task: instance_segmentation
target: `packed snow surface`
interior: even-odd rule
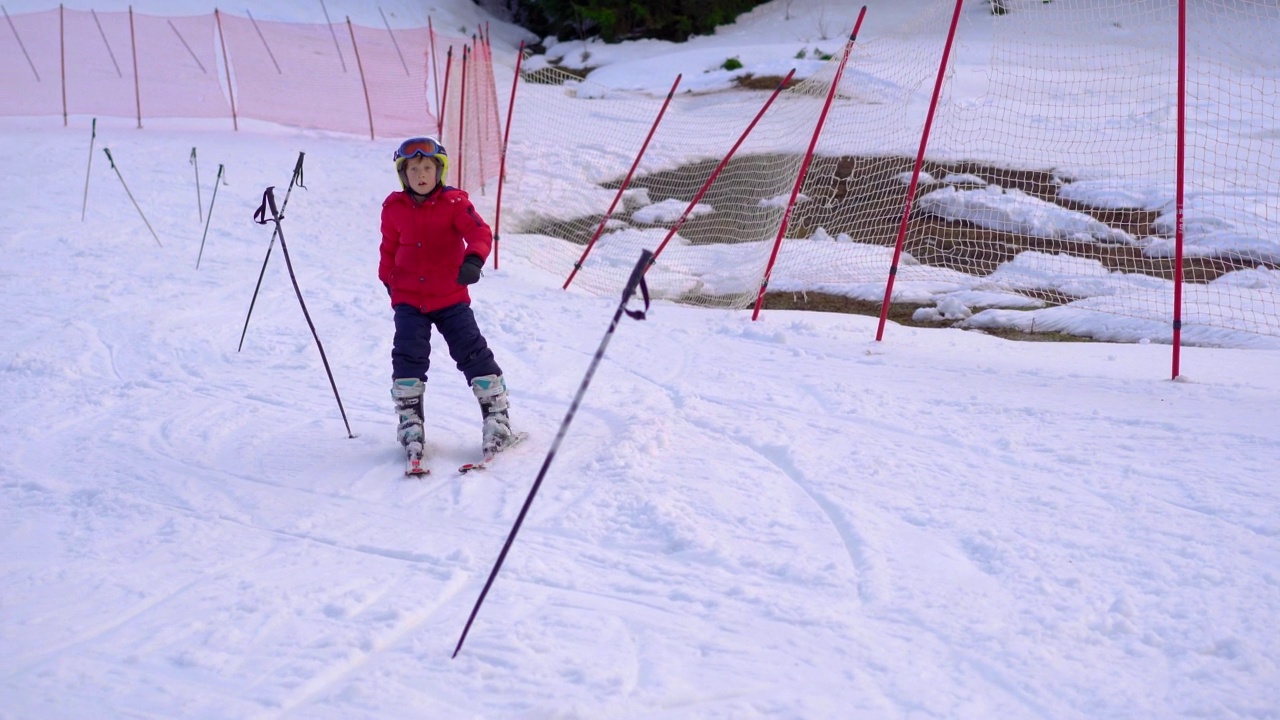
[[[0,119],[0,339],[0,718],[1077,718],[1280,717],[1280,349],[1183,347],[1176,382],[1168,344],[1011,342],[973,331],[890,326],[878,343],[875,317],[800,312],[704,310],[658,301],[643,322],[623,318],[461,653],[450,656],[620,301],[571,289],[521,257],[521,235],[504,235],[502,261],[473,288],[474,309],[510,385],[513,423],[532,437],[483,473],[459,477],[454,468],[479,456],[480,414],[441,346],[427,386],[428,478],[404,480],[390,395],[391,310],[376,276],[379,204],[397,185],[383,142],[275,127],[236,132],[176,120],[138,131],[125,119],[99,121],[84,221],[80,220],[89,119]],[[288,201],[281,239],[250,219],[268,185]],[[756,59],[769,25],[744,20],[737,36],[744,61]],[[436,0],[434,11],[464,19],[480,12],[463,0]],[[833,5],[778,1],[806,23]],[[334,378],[331,382],[291,281],[295,279]],[[300,2],[271,6],[313,23],[316,8]],[[267,250],[271,250],[241,350],[236,350]],[[305,152],[305,187],[287,188],[299,152]],[[189,153],[195,146],[203,192],[200,211]],[[186,1],[141,10],[207,12]],[[1073,316],[1100,333],[1111,315]],[[1034,256],[1005,272],[1035,275]],[[964,317],[969,307],[956,301],[937,312]],[[209,210],[218,164],[227,171]],[[21,1],[7,12],[48,9]],[[330,0],[332,15],[357,11]],[[121,176],[102,160],[109,146]]]

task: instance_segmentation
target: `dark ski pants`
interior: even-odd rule
[[[460,303],[426,313],[411,305],[402,303],[394,306],[395,332],[392,353],[393,378],[416,378],[426,381],[430,365],[431,331],[433,324],[448,345],[450,355],[469,385],[473,378],[488,375],[501,375],[502,372],[478,327],[473,313],[468,303]]]

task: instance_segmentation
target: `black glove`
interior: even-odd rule
[[[391,289],[389,285],[389,284],[384,283],[384,288],[385,288],[389,298],[391,297],[392,293]]]
[[[470,285],[478,282],[481,276],[481,271],[484,261],[480,256],[473,254],[469,254],[465,258],[460,268],[457,280],[458,284],[463,285]]]

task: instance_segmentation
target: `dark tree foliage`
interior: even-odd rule
[[[732,22],[741,14],[762,3],[766,0],[506,0],[514,22],[543,37],[553,35],[562,40],[598,36],[607,42],[646,38],[682,41],[692,35],[709,34],[718,26]]]

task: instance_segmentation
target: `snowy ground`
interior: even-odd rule
[[[361,139],[269,128],[235,134],[172,121],[137,132],[128,121],[100,120],[86,220],[80,220],[88,121],[66,130],[46,119],[0,119],[0,549],[0,718],[1056,718],[1280,717],[1280,350],[1183,348],[1181,379],[1170,382],[1167,345],[1010,342],[973,332],[892,327],[875,343],[875,318],[775,311],[752,323],[746,313],[656,304],[646,322],[623,321],[461,654],[450,659],[459,634],[618,302],[570,289],[511,253],[475,287],[475,310],[512,386],[513,420],[533,438],[486,474],[457,478],[452,469],[477,454],[480,416],[459,374],[442,359],[428,383],[430,478],[403,480],[388,391],[391,314],[375,274],[379,201],[395,184],[384,146]],[[249,221],[268,184],[282,197],[299,150],[306,152],[306,190],[294,189],[283,226],[291,260],[355,435],[350,439],[276,243],[244,345],[235,351],[271,231]],[[206,205],[218,163],[226,165],[202,259],[190,147],[198,147]],[[164,246],[158,247],[99,149],[106,146]]]

